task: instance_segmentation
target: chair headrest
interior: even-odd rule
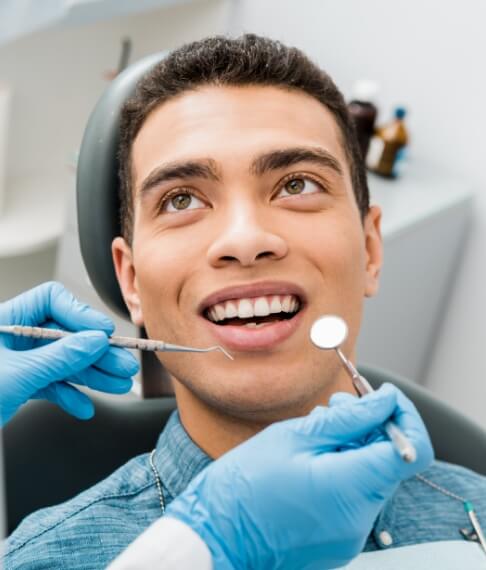
[[[90,117],[82,139],[78,162],[76,187],[78,226],[81,253],[90,281],[100,297],[108,306],[123,317],[128,318],[128,311],[123,299],[116,277],[111,254],[111,244],[114,237],[121,235],[119,215],[119,187],[117,154],[119,141],[119,130],[120,112],[125,101],[132,96],[139,79],[167,55],[165,51],[147,56],[129,67],[116,77],[97,103]]]

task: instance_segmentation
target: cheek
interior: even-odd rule
[[[362,230],[356,224],[328,221],[322,224],[313,225],[312,233],[308,235],[303,245],[314,266],[318,268],[324,280],[340,286],[330,289],[348,297],[354,291],[364,297],[365,273],[365,261],[364,240]]]
[[[183,261],[189,261],[181,245],[176,243],[164,243],[165,240],[143,241],[143,246],[139,247],[134,243],[134,261],[137,287],[141,303],[145,326],[151,336],[163,328],[163,314],[169,315],[177,302],[178,293],[184,278],[184,269],[186,265]],[[166,320],[170,322],[170,318]]]

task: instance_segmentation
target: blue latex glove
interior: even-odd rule
[[[120,394],[129,391],[132,385],[131,376],[137,372],[139,367],[135,357],[125,349],[109,346],[108,337],[114,330],[114,325],[109,318],[85,305],[80,303],[60,283],[50,282],[39,286],[8,301],[0,304],[0,324],[7,325],[11,324],[58,328],[70,331],[84,331],[59,340],[49,341],[14,336],[0,333],[0,416],[3,425],[9,420],[23,403],[32,398],[44,398],[56,403],[67,412],[81,419],[89,419],[95,412],[90,398],[70,384],[77,384],[108,393]]]
[[[215,569],[325,569],[343,566],[360,553],[380,511],[401,481],[426,468],[433,459],[433,452],[427,432],[413,404],[395,387],[385,384],[379,390],[360,399],[352,398],[332,403],[330,407],[318,407],[308,416],[274,424],[218,459],[195,478],[187,489],[167,507],[167,515],[183,521],[200,535],[211,551]],[[383,439],[377,429],[392,416],[417,449],[417,461],[412,464],[404,463],[389,441]],[[346,449],[348,443],[366,441],[365,446]]]

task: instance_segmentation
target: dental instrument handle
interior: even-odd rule
[[[477,516],[470,501],[466,501],[464,504],[464,507],[471,521],[473,528],[476,533],[478,540],[484,551],[486,552],[486,540],[483,534],[481,526],[479,523]]]
[[[390,439],[404,461],[408,463],[413,463],[417,456],[415,448],[407,437],[396,425],[391,419],[384,424],[384,430]],[[369,383],[363,376],[361,376],[354,366],[343,354],[339,347],[336,347],[336,351],[340,359],[351,378],[356,389],[361,396],[374,391],[373,387]]]
[[[415,448],[407,437],[391,419],[384,424],[384,430],[400,454],[403,460],[408,463],[414,463],[417,457]]]
[[[166,343],[162,341],[119,336],[111,336],[109,339],[109,345],[125,348],[153,351],[178,352],[207,352],[215,350],[220,350],[226,356],[232,360],[234,359],[225,349],[218,345],[207,348],[199,348],[189,347]],[[49,328],[14,325],[8,325],[6,326],[0,326],[0,333],[4,333],[33,338],[52,339],[59,339],[73,334],[72,332]]]
[[[51,329],[39,327],[15,325],[7,325],[5,326],[0,326],[0,333],[5,333],[20,336],[33,338],[54,339],[63,338],[73,333],[57,329]]]

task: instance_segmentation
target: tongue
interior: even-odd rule
[[[274,322],[283,320],[283,316],[281,312],[280,314],[271,314],[267,316],[263,317],[238,318],[233,318],[225,320],[220,324],[225,325],[242,326],[248,323],[255,322],[253,323]]]

